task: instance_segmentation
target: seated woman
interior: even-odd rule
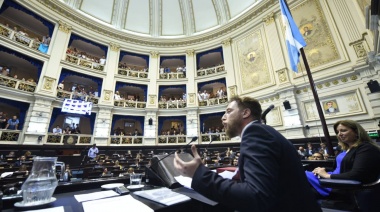
[[[339,144],[346,153],[341,162],[340,173],[330,173],[326,172],[325,168],[318,167],[313,170],[313,174],[320,176],[321,178],[355,180],[365,184],[374,182],[380,177],[380,147],[375,143],[371,139],[361,125],[354,121],[350,120],[343,120],[335,123],[334,126],[334,130],[338,138]]]
[[[332,189],[330,188],[326,188],[321,186],[318,179],[318,175],[317,175],[310,171],[305,171],[307,179],[314,189],[313,191],[316,193],[317,198],[325,197],[329,196],[330,193]],[[326,173],[330,174],[339,174],[340,172],[340,168],[342,159],[345,157],[346,153],[346,151],[342,151],[341,153],[336,156],[336,167],[333,171],[329,172]]]

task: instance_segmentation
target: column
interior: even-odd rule
[[[197,100],[196,102],[197,96],[197,90],[195,82],[196,64],[194,50],[192,49],[188,50],[186,50],[186,77],[188,80],[187,87],[186,85],[187,104],[187,108],[196,107],[197,107]]]
[[[41,74],[37,88],[37,93],[43,93],[51,96],[55,96],[57,86],[59,82],[58,81],[60,74],[61,70],[60,61],[64,58],[65,54],[68,44],[72,27],[61,21],[58,21],[58,30],[55,28],[49,50],[50,58],[44,65]]]
[[[24,126],[24,133],[22,141],[23,141],[23,144],[42,145],[47,138],[45,134],[49,131],[49,127],[51,116],[52,106],[51,108],[52,103],[55,99],[55,97],[47,97],[43,95],[35,94],[35,101],[31,104],[27,114]]]
[[[298,107],[297,102],[294,91],[291,87],[290,89],[284,91],[280,93],[280,98],[281,102],[288,101],[289,101],[291,108],[292,109],[286,109],[281,105],[284,122],[284,127],[285,127],[284,131],[281,131],[286,138],[291,139],[300,138],[304,138],[303,126],[302,126],[301,122],[300,111]]]
[[[99,111],[96,118],[96,122],[95,123],[93,132],[94,136],[94,140],[93,142],[101,146],[107,146],[108,144],[108,138],[110,137],[111,131],[110,133],[112,121],[112,111],[113,107],[111,106],[110,106],[103,105],[99,107]]]
[[[148,93],[147,104],[147,108],[158,108],[158,101],[159,97],[158,96],[157,77],[159,70],[159,52],[155,51],[151,51],[150,53],[149,66],[149,70],[148,77],[150,81],[148,87]]]
[[[103,80],[102,87],[102,93],[100,96],[100,102],[98,102],[102,105],[112,105],[114,100],[113,95],[115,87],[114,76],[117,73],[118,69],[118,64],[120,52],[120,47],[119,45],[114,43],[110,43],[108,48],[109,50],[107,56],[106,64],[104,68],[104,72],[107,74]]]
[[[144,145],[156,145],[158,142],[158,140],[156,140],[157,136],[157,129],[158,125],[157,124],[158,122],[157,117],[157,113],[158,109],[157,108],[153,109],[153,108],[151,109],[146,109],[145,121],[144,126]],[[149,119],[152,119],[152,125],[149,125]]]
[[[223,52],[224,60],[224,64],[226,72],[226,87],[228,98],[233,97],[231,96],[237,95],[237,90],[235,74],[233,59],[232,46],[231,47],[232,41],[231,37],[226,40],[222,41]]]

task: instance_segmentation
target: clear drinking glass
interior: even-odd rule
[[[35,157],[33,161],[33,166],[30,175],[24,183],[21,188],[23,193],[23,198],[22,205],[27,206],[40,205],[49,202],[57,186],[58,182],[56,177],[55,166],[58,157]]]

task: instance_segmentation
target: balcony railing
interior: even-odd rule
[[[27,36],[17,32],[1,24],[0,25],[0,35],[8,38],[11,40],[13,40],[23,45],[33,49],[38,50],[39,46],[40,46],[41,42],[35,39],[31,38]]]
[[[102,71],[104,70],[104,65],[99,64],[101,63],[94,62],[88,59],[81,58],[73,55],[67,54],[65,60],[76,65],[92,69]]]
[[[122,144],[129,145],[140,144],[140,146],[143,142],[144,136],[123,136],[113,135],[115,136],[110,136],[109,141],[110,144],[115,144],[119,145]]]
[[[182,72],[178,72],[174,73],[163,73],[159,74],[159,79],[182,79],[186,78],[185,74]]]
[[[210,75],[215,74],[222,72],[226,71],[225,70],[224,64],[219,66],[212,67],[210,68],[197,70],[197,75],[198,77]]]
[[[37,84],[35,82],[31,82],[23,80],[16,79],[11,77],[8,77],[4,75],[0,75],[0,85],[3,86],[9,87],[11,88],[20,90],[28,92],[34,92],[36,88]]]
[[[163,102],[159,102],[159,108],[162,109],[171,109],[182,108],[186,108],[186,101],[180,100],[176,101],[177,100],[173,101],[169,101]]]
[[[173,144],[186,143],[186,135],[176,135],[168,136],[162,135],[158,137],[158,143],[161,144]]]
[[[63,90],[57,90],[57,95],[55,95],[59,98],[66,99],[76,99],[84,101],[91,102],[94,104],[98,104],[100,98],[92,95],[83,94],[74,92],[71,92]]]
[[[227,133],[210,133],[208,134],[201,134],[201,140],[202,138],[201,142],[203,143],[204,142],[210,142],[212,140],[213,142],[222,141],[230,141],[230,138],[225,134]]]
[[[142,102],[131,100],[114,100],[114,106],[120,107],[135,108],[146,108],[146,102]]]
[[[199,101],[199,106],[207,106],[216,105],[228,103],[228,101],[227,97],[224,97],[220,98],[212,98],[207,100]]]
[[[16,144],[18,141],[19,136],[21,133],[21,131],[17,130],[12,130],[0,129],[0,142],[14,142]]]
[[[80,134],[64,134],[48,133],[46,143],[49,144],[68,144],[72,145],[81,144],[91,144],[92,142],[92,135]]]
[[[123,69],[119,68],[118,70],[118,74],[120,75],[129,76],[127,77],[142,78],[148,78],[148,73],[143,71],[139,71],[128,69]]]

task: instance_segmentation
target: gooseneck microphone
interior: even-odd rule
[[[274,107],[273,103],[272,105],[270,105],[262,114],[261,119],[265,125],[266,123],[266,116]]]

